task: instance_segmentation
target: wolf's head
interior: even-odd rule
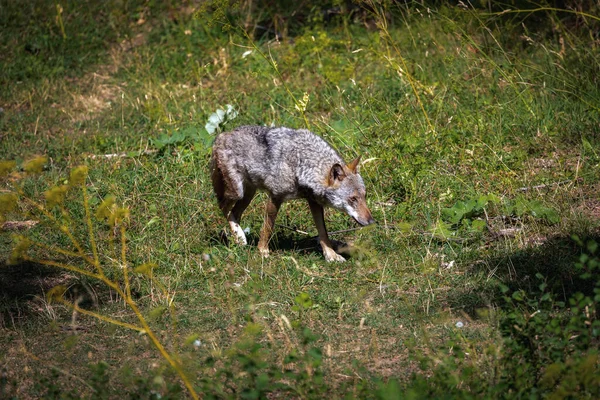
[[[357,171],[357,167],[361,156],[344,166],[337,163],[332,166],[328,178],[328,189],[326,192],[326,201],[333,207],[345,212],[356,220],[359,224],[364,226],[374,223],[371,213],[366,204],[366,192],[364,183],[362,178]]]

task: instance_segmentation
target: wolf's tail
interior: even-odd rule
[[[225,196],[224,197],[225,191],[225,187],[223,174],[220,168],[216,159],[217,155],[213,153],[213,157],[211,159],[210,170],[211,168],[211,178],[213,186],[214,191],[217,197],[218,203],[221,204],[223,203]]]

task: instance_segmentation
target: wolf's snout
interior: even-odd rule
[[[365,226],[370,225],[375,223],[375,221],[372,217],[371,215],[365,222],[361,223],[361,225]]]
[[[371,225],[371,224],[375,223],[375,220],[373,219],[371,214],[369,213],[368,215],[364,217],[354,218],[356,222],[363,226]]]

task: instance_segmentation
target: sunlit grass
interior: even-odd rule
[[[130,260],[137,265],[156,262],[155,278],[165,287],[177,311],[175,321],[158,318],[152,322],[171,339],[172,351],[191,357],[183,343],[192,334],[203,344],[190,354],[221,357],[243,336],[243,328],[249,321],[263,326],[272,361],[280,362],[301,338],[287,328],[286,319],[312,329],[325,356],[324,369],[338,387],[359,386],[362,371],[405,380],[418,368],[408,349],[426,352],[451,338],[458,320],[466,324],[464,336],[488,343],[498,338],[499,284],[528,290],[537,271],[546,275],[550,285],[567,293],[574,291],[571,269],[574,251],[567,243],[572,233],[595,233],[598,228],[599,126],[598,43],[559,21],[551,10],[538,11],[540,18],[556,28],[530,26],[520,15],[490,15],[469,9],[420,7],[379,9],[375,4],[327,23],[316,20],[277,39],[273,35],[255,36],[234,12],[229,21],[240,23],[227,30],[211,10],[198,14],[183,6],[165,10],[142,3],[110,4],[110,12],[65,3],[58,19],[56,4],[39,1],[33,9],[34,24],[25,29],[9,20],[25,21],[19,10],[5,4],[1,69],[0,158],[21,161],[43,153],[50,158],[43,178],[23,186],[32,198],[59,183],[69,168],[82,163],[88,165],[90,205],[96,206],[111,193],[132,212],[127,237]],[[263,217],[265,196],[258,196],[243,217],[242,226],[249,229],[250,247],[227,246],[220,237],[226,224],[216,206],[208,173],[209,147],[190,136],[158,149],[155,139],[203,129],[211,114],[231,103],[240,114],[223,129],[245,124],[307,126],[335,146],[347,161],[362,154],[361,173],[366,182],[369,205],[378,224],[373,228],[332,234],[335,240],[352,242],[358,252],[348,263],[334,266],[325,263],[312,236],[317,234],[305,202],[286,203],[281,211],[271,258],[262,260],[255,246]],[[100,322],[84,320],[89,330],[68,347],[73,357],[65,361],[61,356],[65,339],[55,327],[70,318],[67,309],[41,310],[8,296],[2,301],[3,331],[23,332],[19,346],[0,338],[3,353],[18,352],[21,345],[31,354],[48,338],[45,361],[76,374],[87,374],[86,362],[106,360],[114,371],[123,352],[150,365],[154,375],[164,374],[158,355],[147,354],[148,342],[139,349],[129,344],[130,334]],[[165,300],[152,282],[139,279],[133,285],[146,312]],[[100,312],[124,313],[117,296],[84,281],[100,292]],[[355,227],[348,216],[331,210],[326,215],[329,231],[340,231]],[[472,206],[454,221],[448,212],[488,195],[495,199],[480,207]],[[10,370],[42,368],[26,356],[22,361],[3,360]],[[299,309],[294,299],[304,291],[313,303],[305,310]],[[9,255],[10,234],[2,232],[1,248]],[[27,309],[27,318],[14,318],[21,308]],[[539,248],[552,256],[538,258]],[[49,327],[45,315],[57,322]]]

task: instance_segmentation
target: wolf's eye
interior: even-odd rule
[[[353,203],[357,203],[358,200],[356,196],[353,196],[349,198],[349,202]]]

